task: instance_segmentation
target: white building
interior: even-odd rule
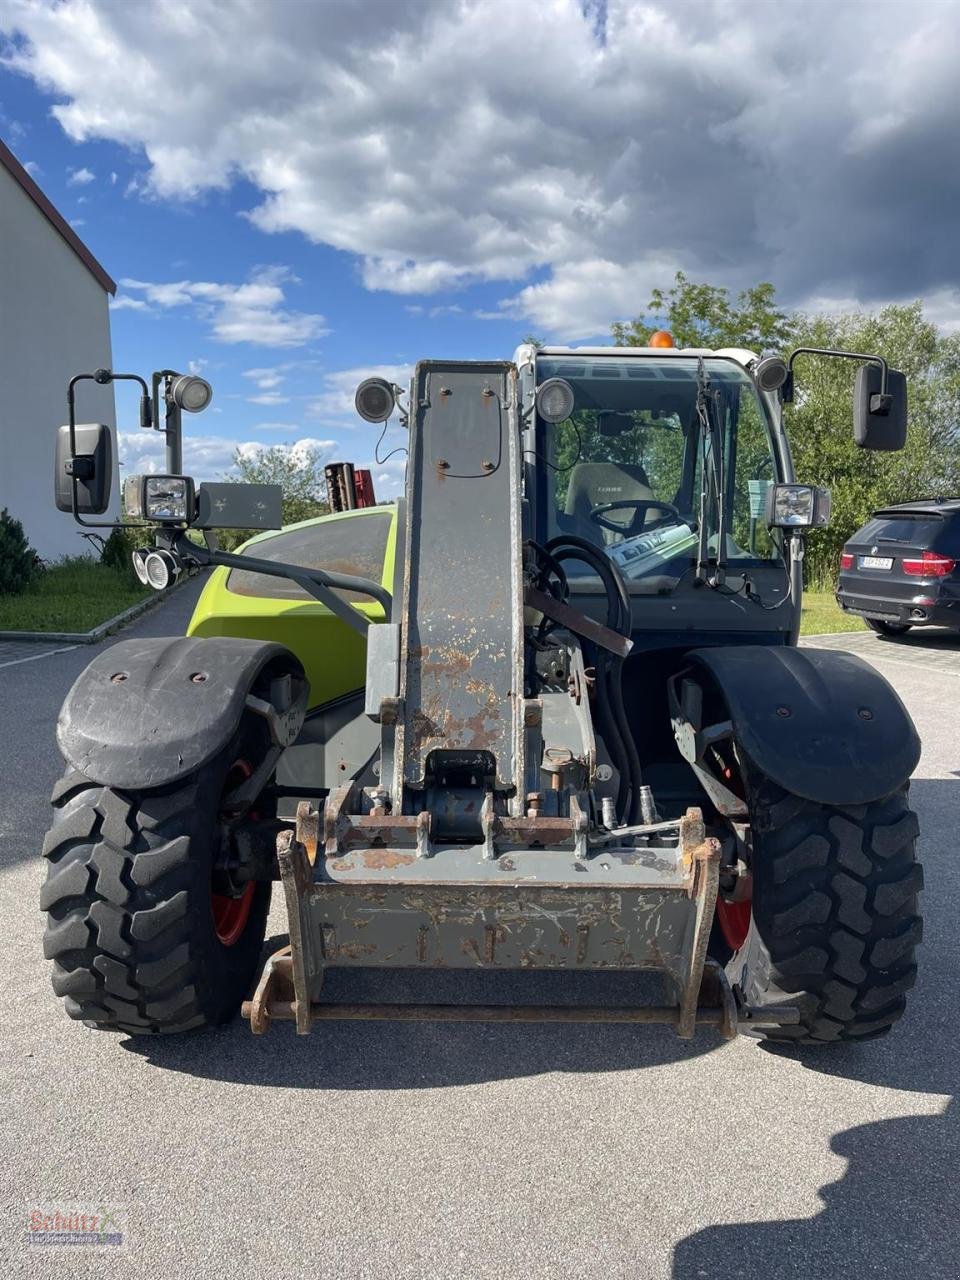
[[[71,515],[58,512],[54,504],[54,453],[57,428],[67,420],[66,389],[71,375],[112,367],[108,301],[116,289],[115,283],[5,145],[0,140],[0,504],[22,521],[30,543],[47,560],[88,550]],[[77,421],[106,423],[115,431],[114,389],[87,382],[77,388]],[[117,507],[116,450],[114,446],[113,512]]]

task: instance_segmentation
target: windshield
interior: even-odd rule
[[[767,419],[753,383],[745,371],[733,361],[713,358],[703,360],[709,414],[698,411],[698,359],[634,357],[623,360],[544,356],[537,360],[538,383],[553,377],[565,378],[575,390],[575,408],[569,419],[555,426],[539,421],[537,452],[546,472],[547,538],[566,532],[600,545],[638,591],[656,591],[676,584],[703,552],[716,564],[723,518],[723,557],[731,574],[782,556],[763,519],[765,491],[777,476]]]

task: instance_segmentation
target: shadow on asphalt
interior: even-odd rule
[[[290,1023],[277,1024],[263,1037],[255,1037],[240,1020],[222,1028],[183,1036],[123,1039],[121,1045],[162,1068],[210,1078],[269,1087],[378,1090],[452,1086],[560,1070],[594,1072],[657,1066],[723,1050],[725,1042],[706,1029],[685,1043],[668,1027],[582,1024],[505,1025],[453,1023],[319,1023],[308,1037],[297,1037]],[[927,917],[927,944],[920,950],[920,983],[909,1002],[907,1019],[889,1037],[864,1044],[802,1048],[764,1044],[762,1051],[797,1061],[806,1069],[902,1090],[953,1094],[959,1071],[949,1047],[956,1036],[953,993],[960,989],[960,953],[953,944],[953,905],[960,893],[956,857],[943,839],[955,818],[960,791],[956,780],[920,779],[913,783],[911,798],[921,817],[921,855],[927,884],[922,905]],[[660,1002],[664,997],[657,975],[618,973],[486,973],[478,971],[331,970],[327,976],[323,999],[346,1003],[511,1003],[625,1005]],[[289,941],[280,934],[265,942],[263,959]],[[923,841],[925,829],[938,839]]]
[[[849,1162],[843,1177],[821,1188],[822,1211],[810,1218],[715,1225],[679,1241],[674,1251],[673,1280],[732,1280],[749,1276],[775,1280],[807,1276],[825,1280],[866,1276],[955,1280],[958,1270],[957,1194],[955,1172],[960,1162],[960,1109],[955,1098],[941,1115],[915,1115],[858,1126],[833,1136],[829,1149]]]
[[[899,636],[885,636],[874,633],[873,639],[879,645],[933,651],[960,651],[960,631],[946,628],[926,628],[920,627]]]
[[[592,1073],[650,1068],[722,1050],[726,1043],[712,1030],[701,1031],[690,1041],[681,1040],[670,1027],[651,1025],[421,1023],[337,1021],[316,1024],[309,1036],[298,1038],[291,1023],[277,1023],[262,1037],[254,1037],[245,1021],[237,1020],[227,1026],[190,1035],[122,1040],[120,1046],[161,1068],[214,1079],[255,1086],[377,1091],[451,1087],[560,1071]],[[661,979],[652,974],[447,971],[437,972],[331,969],[325,980],[323,999],[338,1003],[493,1003],[617,1005],[662,1002]],[[286,944],[287,937],[270,938],[265,955]]]
[[[909,1116],[858,1126],[834,1135],[829,1149],[850,1162],[842,1178],[821,1188],[822,1210],[810,1218],[723,1224],[709,1227],[679,1242],[674,1253],[673,1280],[794,1280],[801,1275],[827,1280],[874,1276],[900,1280],[915,1276],[930,1280],[955,1280],[960,1273],[960,1237],[956,1172],[960,1165],[960,1105],[954,1096],[943,1114]],[[919,951],[920,979],[903,1022],[886,1038],[861,1044],[825,1048],[760,1045],[762,1052],[800,1064],[806,1070],[906,1092],[955,1095],[960,1077],[955,1051],[956,992],[960,989],[960,958],[953,942],[953,905],[959,888],[953,847],[921,845],[926,883],[924,907],[928,920],[928,944]],[[949,814],[957,815],[956,783],[921,779],[912,784],[912,802],[942,835],[950,831]],[[759,1206],[743,1206],[746,1212],[763,1210]]]

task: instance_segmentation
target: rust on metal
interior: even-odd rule
[[[694,871],[691,893],[695,906],[694,930],[687,954],[687,969],[681,990],[680,1009],[677,1030],[681,1038],[691,1038],[695,1029],[699,995],[718,892],[721,849],[719,839],[704,836],[704,824],[700,809],[688,809],[680,824],[681,846],[685,862],[688,857]],[[691,846],[685,842],[698,841]]]
[[[494,925],[486,925],[484,931],[485,940],[484,955],[484,962],[489,965],[494,965],[498,930]]]
[[[314,938],[304,932],[300,904],[308,896],[313,883],[313,870],[309,862],[306,850],[293,831],[285,828],[277,836],[277,855],[287,910],[290,939],[291,975],[293,987],[296,1028],[298,1034],[308,1034],[310,1027],[310,1011],[311,991],[307,976],[308,964],[311,974],[318,971],[322,978],[322,961],[314,956]]]
[[[578,635],[590,640],[618,656],[627,657],[634,645],[630,639],[597,622],[588,616],[527,583],[524,598],[525,604]]]
[[[310,1015],[313,1021],[360,1020],[527,1023],[574,1023],[679,1024],[679,1009],[674,1005],[616,1007],[596,1006],[389,1004],[341,1004],[316,1002],[311,1006]],[[745,1009],[741,1015],[756,1025],[788,1025],[796,1022],[798,1011],[791,1007]],[[731,1015],[725,1007],[706,1007],[699,1010],[698,1023],[716,1027],[728,1039]],[[270,1021],[292,1020],[296,1015],[289,1002],[274,1001],[269,1008]]]
[[[382,849],[374,848],[363,851],[361,861],[366,868],[375,870],[388,869],[393,869],[410,864],[414,859],[413,855],[386,848]]]
[[[296,814],[296,830],[297,838],[304,847],[309,861],[312,866],[316,863],[319,834],[319,811],[313,808],[309,801],[300,801],[297,807]]]
[[[294,1008],[295,1004],[292,971],[291,947],[288,945],[269,957],[251,999],[241,1005],[242,1016],[249,1021],[253,1034],[262,1035],[267,1031],[273,1016],[271,1010],[281,1006],[293,1012],[283,1014],[284,1019],[295,1015]]]

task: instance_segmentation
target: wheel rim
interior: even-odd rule
[[[751,901],[728,901],[719,896],[716,905],[716,918],[726,943],[733,951],[737,951],[744,945],[749,929],[752,914]]]
[[[247,884],[240,897],[236,898],[214,893],[210,894],[214,926],[217,937],[221,944],[227,947],[235,945],[245,930],[252,906],[255,885],[252,881]]]
[[[218,941],[227,948],[236,944],[243,934],[249,919],[256,887],[255,882],[249,881],[239,896],[235,897],[218,893],[211,888],[211,908],[214,928]],[[224,786],[224,795],[252,775],[253,767],[245,759],[239,759],[230,767]]]

